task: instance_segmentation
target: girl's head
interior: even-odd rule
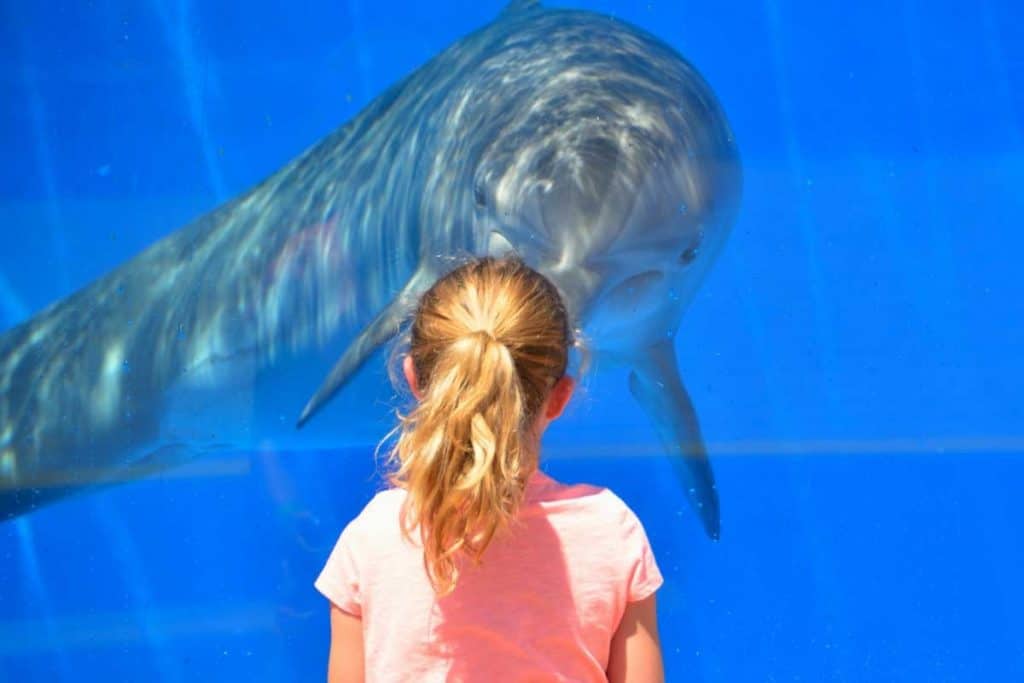
[[[540,436],[549,421],[559,416],[573,390],[572,380],[565,374],[572,337],[567,313],[557,289],[544,277],[515,258],[486,258],[465,263],[438,281],[421,298],[411,325],[409,354],[404,359],[404,374],[419,402],[408,416],[402,417],[393,457],[398,463],[391,480],[408,491],[403,516],[403,532],[409,535],[418,527],[423,544],[426,570],[436,590],[442,594],[452,591],[457,577],[456,555],[463,552],[477,561],[494,535],[514,517],[529,474],[536,468]]]

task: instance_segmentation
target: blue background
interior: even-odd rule
[[[1019,494],[1024,475],[1024,286],[1020,285],[1024,199],[1024,10],[1014,1],[614,1],[582,5],[637,24],[670,43],[699,68],[717,92],[739,139],[746,175],[743,209],[730,241],[684,320],[678,339],[681,368],[701,416],[722,499],[722,541],[704,539],[620,373],[596,371],[547,442],[547,469],[558,478],[610,485],[644,520],[667,581],[660,595],[660,621],[669,681],[1024,681],[1024,507]],[[257,182],[352,116],[382,89],[500,11],[501,2],[134,2],[4,2],[0,20],[0,330],[10,326],[131,257],[147,245]],[[260,452],[209,459],[153,479],[67,500],[0,527],[0,681],[119,680],[321,680],[326,665],[327,604],[310,586],[339,530],[375,490],[371,437],[364,446],[319,453]],[[388,412],[378,404],[364,415],[368,435],[384,432]],[[364,372],[362,390],[388,397],[380,369]]]

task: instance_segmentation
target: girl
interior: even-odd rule
[[[518,260],[485,258],[464,264],[436,283],[420,300],[411,326],[410,347],[402,369],[417,403],[409,415],[400,418],[390,490],[380,492],[344,530],[315,585],[331,602],[331,641],[328,682],[571,681],[651,682],[664,680],[654,599],[662,580],[641,523],[625,503],[607,489],[559,484],[538,469],[539,440],[550,422],[560,416],[573,391],[573,381],[566,373],[571,335],[565,307],[554,285]]]

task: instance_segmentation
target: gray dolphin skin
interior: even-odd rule
[[[454,265],[452,256],[515,253],[558,284],[594,355],[628,367],[630,392],[649,416],[709,537],[719,536],[719,502],[694,408],[679,374],[673,340],[685,309],[726,240],[739,205],[742,179],[732,132],[711,88],[688,62],[657,38],[611,17],[519,1],[482,28],[455,43],[371,102],[360,114],[260,184],[170,235],[113,271],[0,336],[0,520],[15,517],[68,494],[153,473],[199,455],[272,443],[295,448],[336,443],[345,435],[345,415],[319,414],[376,350],[395,336],[416,296]]]

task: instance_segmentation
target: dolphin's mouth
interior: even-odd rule
[[[643,289],[658,283],[664,278],[664,274],[659,270],[649,270],[632,276],[618,286],[621,288],[625,287],[632,290]]]
[[[649,270],[629,277],[610,290],[603,298],[603,303],[623,312],[633,310],[651,295],[653,290],[661,284],[665,276],[660,270]]]

